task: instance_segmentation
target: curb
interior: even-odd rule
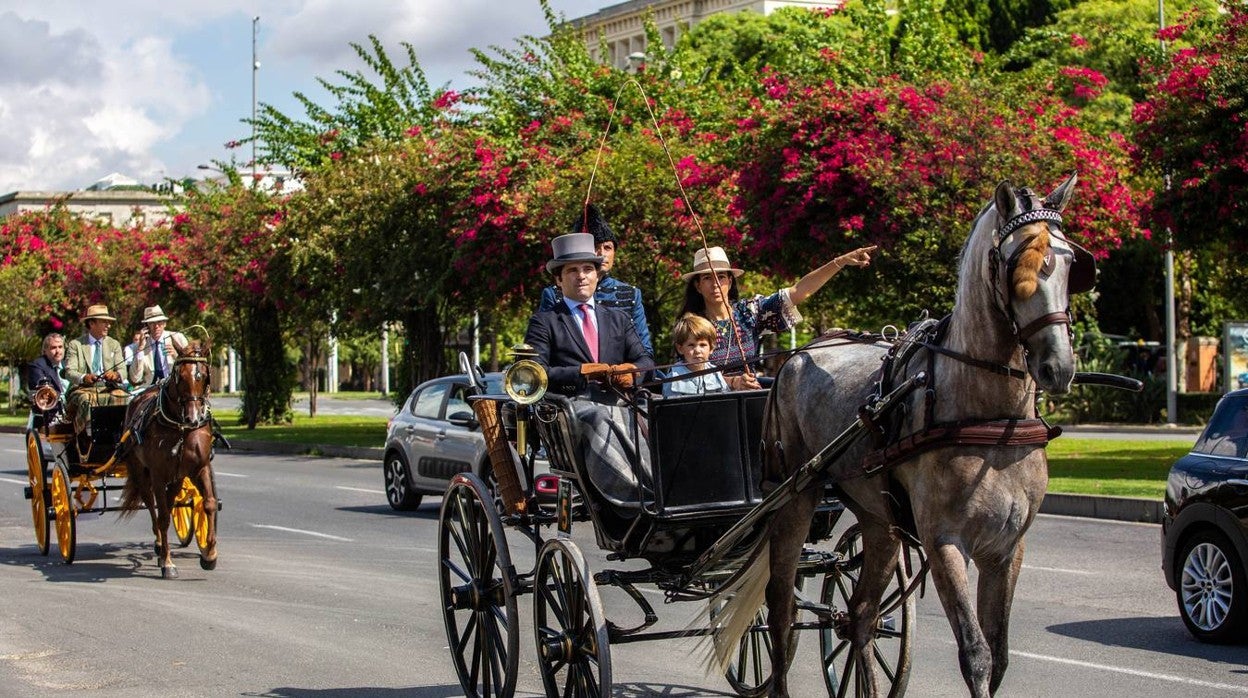
[[[230,440],[231,450],[244,451],[259,454],[290,455],[308,455],[328,457],[382,461],[385,449],[373,447],[359,447],[335,445],[323,445],[293,444],[264,441]]]
[[[1159,500],[1123,497],[1057,493],[1047,493],[1041,505],[1039,513],[1132,522],[1161,523],[1163,512],[1163,503]]]

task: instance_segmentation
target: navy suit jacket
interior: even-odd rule
[[[39,385],[40,381],[46,381],[55,388],[59,395],[62,391],[62,385],[59,366],[54,366],[47,357],[41,355],[27,365],[26,380],[25,386],[28,391],[32,391]]]
[[[524,341],[536,350],[539,362],[547,369],[549,387],[551,391],[566,395],[585,394],[589,384],[580,374],[581,364],[593,362],[580,327],[580,321],[561,300],[552,310],[539,312],[531,317]],[[641,368],[648,369],[654,366],[652,357],[641,343],[631,318],[622,311],[595,304],[595,313],[598,325],[599,353],[597,363],[610,364],[632,363]]]

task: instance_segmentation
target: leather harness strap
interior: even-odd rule
[[[953,446],[989,446],[994,447],[1032,445],[1045,445],[1062,433],[1061,427],[1050,425],[1041,418],[1027,419],[972,420],[932,425],[919,432],[910,435],[888,446],[868,453],[862,463],[864,474],[871,474],[881,469],[934,449]]]

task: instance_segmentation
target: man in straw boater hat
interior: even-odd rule
[[[118,370],[126,365],[121,344],[107,334],[115,320],[104,303],[88,306],[83,318],[86,328],[85,334],[73,340],[66,346],[64,376],[69,381],[69,392],[66,397],[67,415],[74,423],[75,431],[82,439],[86,428],[90,423],[90,409],[97,405],[124,404],[130,395],[121,388],[122,378]]]
[[[187,338],[179,332],[165,332],[166,326],[169,319],[158,304],[144,308],[142,316],[143,328],[137,345],[135,358],[131,366],[131,383],[136,386],[154,384],[168,376],[177,356],[177,350],[185,348],[188,344]]]
[[[574,220],[569,233],[589,233],[593,235],[596,255],[602,257],[601,273],[594,295],[595,301],[606,307],[619,309],[631,317],[641,343],[652,356],[654,352],[643,305],[640,290],[611,276],[614,264],[614,257],[619,245],[618,238],[594,204],[587,204],[584,211]],[[563,296],[558,285],[550,285],[543,290],[537,312],[554,309]]]
[[[594,237],[587,233],[571,233],[552,240],[553,257],[546,266],[560,290],[561,298],[554,308],[533,314],[524,339],[536,352],[538,361],[547,369],[549,390],[572,397],[575,413],[585,428],[580,429],[578,448],[588,468],[591,480],[605,496],[618,504],[639,504],[638,482],[632,471],[631,411],[622,408],[618,397],[608,389],[628,390],[642,373],[654,366],[651,354],[642,344],[630,316],[595,301],[595,294],[604,259],[595,252]],[[643,444],[635,450],[648,465],[648,450]]]

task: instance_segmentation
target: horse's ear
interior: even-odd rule
[[[1077,173],[1072,173],[1069,178],[1055,189],[1044,199],[1043,204],[1045,207],[1062,212],[1073,196],[1073,189],[1077,181]]]
[[[180,357],[185,356],[189,353],[190,349],[190,345],[189,343],[184,346],[179,345],[177,341],[170,340],[169,344],[173,346],[176,354]]]
[[[1018,207],[1018,203],[1012,183],[1008,180],[1003,180],[997,187],[994,196],[994,203],[998,216],[1003,220],[1008,220]]]

